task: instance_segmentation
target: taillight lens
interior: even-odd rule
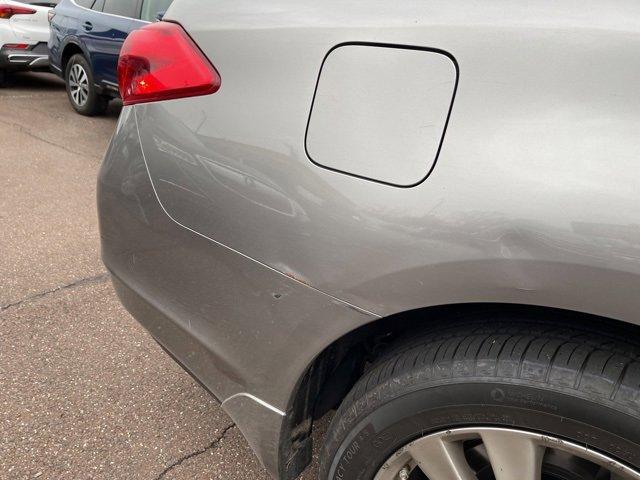
[[[218,72],[180,25],[167,22],[156,22],[131,33],[126,40],[121,51],[118,64],[118,75],[120,91],[124,105],[212,94],[219,90],[221,82]]]
[[[35,14],[36,10],[30,8],[3,4],[0,4],[0,19],[8,19],[15,15],[20,15]]]
[[[26,44],[3,44],[2,48],[14,50],[25,50],[29,49],[30,45]]]
[[[48,11],[48,22],[51,23],[56,14],[54,10],[52,9]]]

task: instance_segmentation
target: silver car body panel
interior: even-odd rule
[[[126,107],[101,172],[99,200],[104,256],[125,304],[153,335],[222,401],[271,473],[279,473],[277,449],[283,413],[288,413],[291,394],[310,362],[328,345],[345,334],[380,317],[425,307],[478,302],[538,305],[600,315],[639,324],[640,228],[640,190],[638,184],[640,105],[640,3],[632,0],[555,2],[539,0],[511,5],[496,1],[313,2],[309,0],[267,2],[176,0],[164,18],[181,23],[219,70],[223,86],[215,95]],[[323,58],[336,46],[349,42],[407,46],[444,52],[458,63],[458,87],[436,163],[427,179],[407,189],[330,170],[311,162],[305,148],[306,131]],[[394,111],[393,102],[385,102],[388,116],[421,122],[420,111]]]
[[[280,434],[289,411],[290,397],[306,367],[326,345],[327,336],[336,338],[378,317],[319,291],[178,224],[169,217],[158,200],[148,173],[137,129],[134,107],[125,107],[101,168],[98,185],[98,203],[103,259],[112,274],[113,283],[122,302],[131,313],[169,353],[221,401],[269,472],[276,476],[280,470],[278,450]],[[334,319],[337,323],[331,326],[326,319]]]

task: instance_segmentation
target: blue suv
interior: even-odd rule
[[[65,80],[68,95],[72,106],[78,113],[90,116],[104,113],[110,100],[119,96],[117,73],[118,56],[124,41],[130,32],[161,18],[173,0],[62,0],[54,11],[51,21],[51,34],[49,42],[50,65],[53,72]]]

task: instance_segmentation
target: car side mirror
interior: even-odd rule
[[[167,11],[161,11],[157,13],[155,19],[156,17],[156,21],[162,21],[164,16],[166,12]]]

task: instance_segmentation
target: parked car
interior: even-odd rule
[[[65,80],[70,103],[78,113],[91,116],[104,113],[110,100],[119,96],[116,71],[119,52],[125,39],[130,32],[156,20],[171,5],[171,0],[62,0],[55,10],[55,14],[51,22],[51,34],[48,45],[51,59],[51,70]]]
[[[99,175],[98,198],[103,258],[122,302],[156,340],[223,403],[269,472],[278,479],[295,479],[311,459],[312,423],[332,410],[337,410],[322,442],[319,479],[326,480],[557,480],[640,479],[640,191],[638,181],[640,106],[640,3],[634,0],[559,2],[544,0],[525,2],[438,0],[427,2],[275,0],[269,2],[176,0],[161,21],[130,34],[119,58],[120,87],[125,106]]]
[[[57,5],[57,0],[44,1],[28,0],[0,0],[0,84],[4,82],[7,72],[24,71],[47,71],[49,63],[46,43],[49,37],[49,30],[48,13]]]

